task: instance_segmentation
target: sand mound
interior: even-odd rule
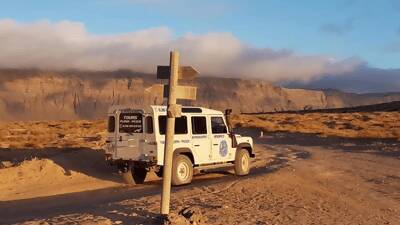
[[[17,185],[20,183],[38,181],[56,180],[65,179],[72,174],[66,172],[63,168],[59,166],[49,159],[39,159],[35,158],[31,160],[24,161],[16,166],[3,169],[0,170],[0,176],[3,179],[0,179],[1,186],[13,183]]]
[[[47,195],[52,195],[99,188],[99,186],[110,186],[114,184],[113,182],[107,181],[102,181],[101,183],[95,178],[79,172],[71,170],[66,170],[51,159],[40,159],[34,158],[31,160],[26,160],[16,166],[0,169],[0,200],[22,199]]]

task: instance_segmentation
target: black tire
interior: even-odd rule
[[[176,186],[191,183],[193,176],[193,165],[190,159],[185,155],[176,155],[174,158],[172,168],[172,185]]]
[[[250,171],[250,157],[249,152],[245,149],[238,149],[236,152],[235,160],[235,164],[234,169],[236,175],[241,176],[248,175]]]
[[[160,167],[159,169],[155,171],[155,174],[160,178],[164,177],[163,176],[163,167]]]
[[[147,173],[148,172],[146,168],[136,167],[135,166],[132,170],[133,179],[136,184],[143,184],[145,180]]]

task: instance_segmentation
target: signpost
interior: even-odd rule
[[[163,93],[163,96],[168,98],[167,113],[167,119],[165,139],[163,175],[163,188],[162,192],[160,213],[163,215],[168,215],[169,213],[172,169],[173,151],[175,120],[176,117],[181,117],[181,105],[177,104],[176,105],[177,99],[183,99],[196,100],[196,87],[186,86],[178,86],[178,79],[193,79],[198,72],[190,66],[179,67],[179,53],[173,50],[170,54],[170,66],[157,66],[157,79],[169,79],[169,85],[155,85],[145,91],[158,92]]]

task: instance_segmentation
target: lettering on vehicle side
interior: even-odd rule
[[[224,135],[214,135],[214,138],[224,138]]]
[[[200,136],[195,135],[197,136],[192,136],[192,139],[200,139],[207,138],[207,135],[198,135]]]
[[[174,140],[174,143],[180,143],[181,141],[179,140]],[[165,141],[160,141],[161,144],[165,144]],[[182,141],[184,143],[187,143],[183,141]]]

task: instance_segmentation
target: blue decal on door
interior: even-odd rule
[[[219,148],[219,154],[223,157],[227,156],[228,152],[228,146],[226,141],[224,140],[223,139],[220,143]]]

